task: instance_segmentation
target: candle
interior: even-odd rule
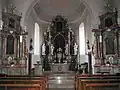
[[[22,34],[20,37],[20,41],[22,44]]]
[[[100,42],[102,42],[102,36],[100,34]]]

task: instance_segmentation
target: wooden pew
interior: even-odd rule
[[[3,87],[4,90],[43,90],[41,85],[39,84],[0,84],[0,87]]]
[[[4,90],[46,90],[47,88],[47,77],[45,76],[37,76],[33,77],[32,75],[32,77],[28,76],[9,76],[5,77],[0,77],[0,87],[5,88],[2,90],[6,89]]]
[[[40,80],[13,80],[11,81],[11,80],[3,80],[1,81],[0,86],[4,85],[4,86],[10,87],[10,85],[13,87],[14,86],[14,87],[19,87],[20,85],[23,85],[21,86],[22,88],[26,86],[26,87],[30,87],[33,88],[33,86],[41,89],[40,90],[46,90],[46,87],[44,81],[40,81]],[[32,86],[32,87],[31,86]]]
[[[86,89],[90,90],[90,87],[93,87],[89,85],[93,85],[95,90],[98,90],[96,89],[95,88],[95,84],[97,88],[98,86],[101,87],[106,87],[103,85],[109,86],[107,87],[114,85],[116,85],[117,88],[119,88],[120,82],[120,77],[119,76],[105,75],[77,75],[76,78],[76,90],[88,90]]]
[[[94,84],[86,84],[85,89],[86,90],[99,90],[97,89],[102,90],[104,90],[102,89],[106,87],[110,89],[111,87],[112,90],[119,90],[119,84],[113,83],[96,83]],[[114,86],[114,89],[113,88]]]
[[[98,87],[100,83],[101,87],[105,85],[108,86],[110,85],[111,86],[110,84],[114,84],[118,86],[119,86],[118,81],[120,84],[120,80],[108,79],[107,79],[103,80],[105,79],[101,80],[103,79],[99,80],[100,79],[89,80],[85,79],[87,80],[79,80],[79,89],[86,90],[86,85],[96,85],[96,88],[98,84]],[[117,81],[117,82],[116,83],[116,81]]]

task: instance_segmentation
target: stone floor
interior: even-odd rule
[[[66,88],[50,88],[47,90],[76,90],[72,88],[71,89],[67,88]]]
[[[67,73],[69,72],[65,73],[61,72],[62,73],[58,72],[60,73],[49,73],[48,76],[48,90],[75,90],[75,74],[76,73],[72,72]]]

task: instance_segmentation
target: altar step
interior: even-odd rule
[[[72,89],[64,88],[58,88],[60,89],[56,88],[52,88],[48,90],[74,90],[76,89]]]
[[[52,74],[54,75],[49,75],[48,78],[48,87],[49,89],[47,90],[75,90],[75,74]]]

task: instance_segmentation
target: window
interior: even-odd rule
[[[40,42],[39,38],[40,31],[39,33],[40,30],[38,29],[40,29],[38,23],[35,23],[35,27],[34,36],[34,53],[35,55],[39,55],[40,53],[40,45],[39,40]]]
[[[79,27],[79,47],[80,45],[79,50],[80,48],[79,52],[80,50],[80,55],[85,55],[85,36],[84,27],[84,23],[81,23]]]

